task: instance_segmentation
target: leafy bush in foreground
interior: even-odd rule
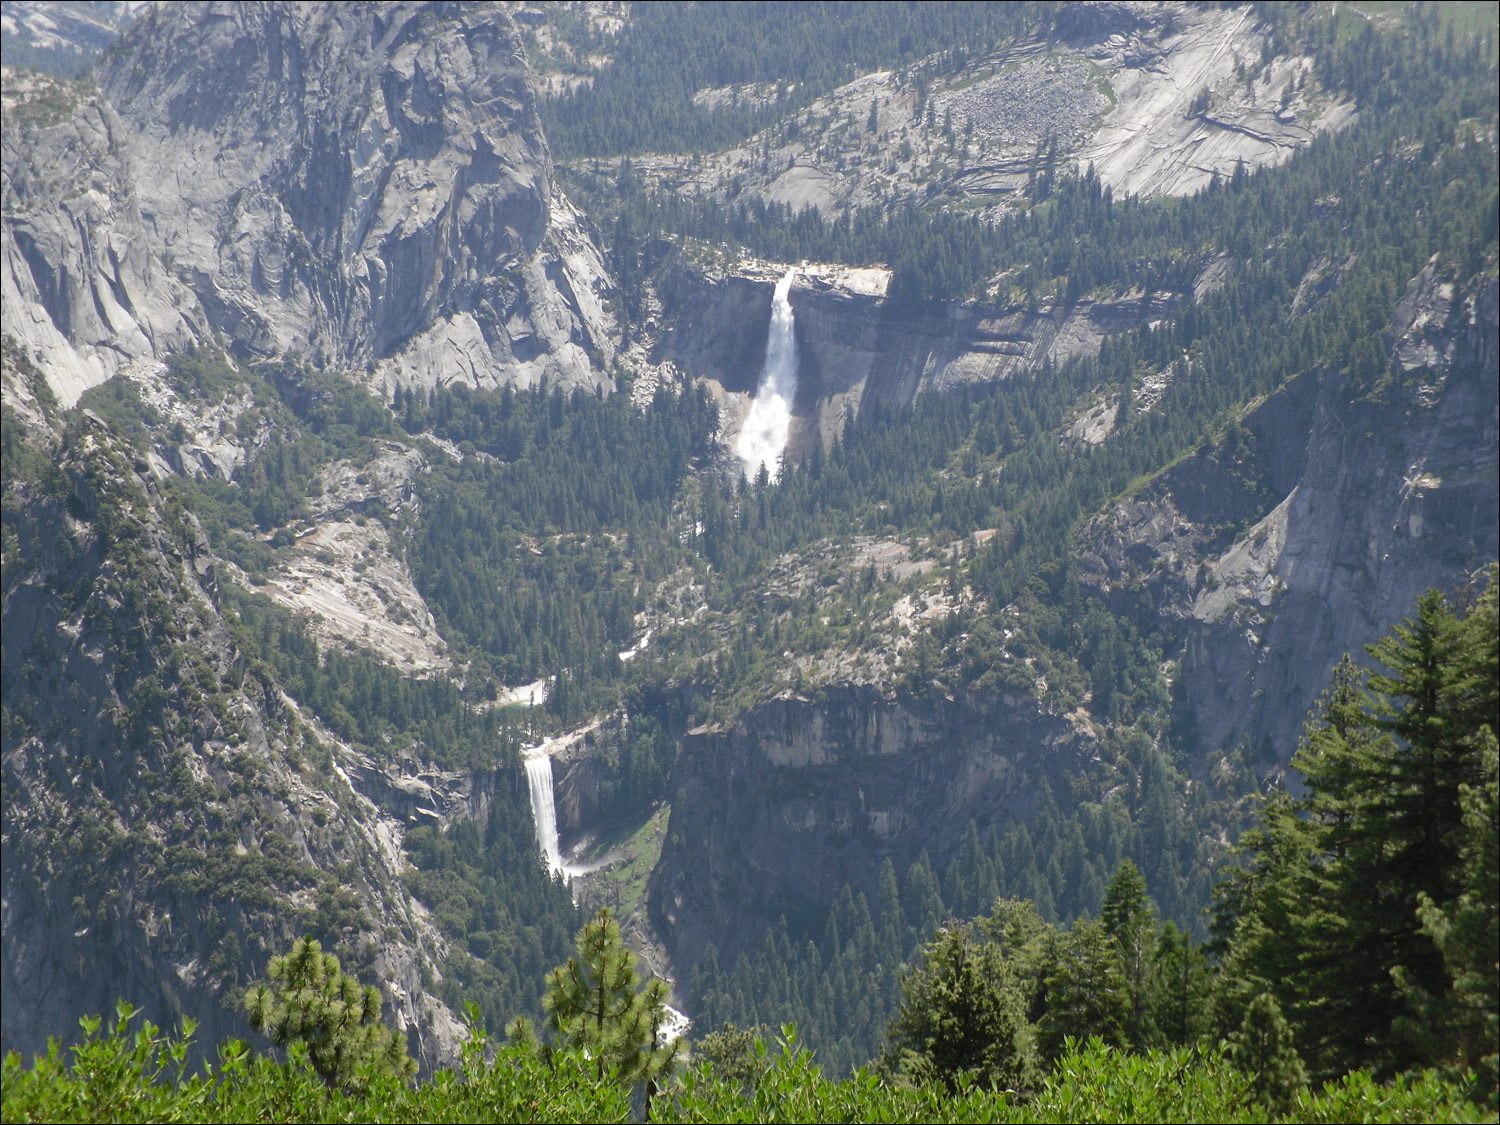
[[[629,1090],[619,1083],[598,1081],[594,1063],[577,1052],[555,1052],[548,1063],[526,1048],[502,1047],[486,1062],[490,1046],[483,1029],[472,1023],[459,1072],[443,1071],[415,1088],[394,1076],[370,1073],[365,1091],[354,1095],[325,1085],[302,1047],[294,1045],[285,1064],[254,1056],[237,1040],[221,1045],[218,1064],[198,1074],[185,1073],[192,1023],[176,1038],[147,1023],[131,1031],[134,1009],[122,1001],[111,1033],[101,1036],[99,1018],[84,1019],[85,1039],[65,1062],[57,1041],[27,1069],[14,1051],[4,1059],[1,1115],[5,1121],[168,1121],[172,1122],[359,1121],[494,1122],[498,1121],[621,1122],[633,1119]],[[952,1092],[941,1086],[892,1087],[864,1069],[845,1081],[828,1081],[788,1027],[777,1051],[756,1045],[770,1062],[751,1089],[719,1079],[707,1062],[687,1067],[653,1104],[653,1120],[668,1122],[855,1121],[874,1122],[1119,1122],[1152,1121],[1466,1122],[1488,1120],[1454,1086],[1433,1075],[1383,1086],[1362,1071],[1298,1098],[1282,1118],[1252,1100],[1250,1079],[1233,1068],[1218,1049],[1126,1055],[1095,1041],[1069,1050],[1030,1100],[1023,1101],[961,1081]]]

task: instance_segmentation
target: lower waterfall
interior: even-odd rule
[[[538,844],[552,872],[568,878],[571,873],[562,861],[559,849],[554,800],[553,777],[551,759],[543,748],[538,747],[535,752],[525,758],[525,767],[528,779],[530,799]]]
[[[607,866],[619,858],[617,850],[586,864],[570,864],[563,861],[559,848],[551,758],[547,751],[549,741],[523,751],[537,841],[552,873],[561,875],[566,882],[571,882],[575,876],[588,874]],[[667,1005],[668,1019],[658,1031],[658,1042],[664,1044],[683,1037],[692,1025],[692,1020],[679,1010]]]

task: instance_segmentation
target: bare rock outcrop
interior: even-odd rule
[[[227,3],[154,6],[116,45],[98,70],[100,96],[13,129],[7,111],[5,212],[6,330],[32,349],[66,401],[111,375],[124,357],[162,356],[186,342],[222,339],[251,356],[296,352],[346,370],[365,369],[378,384],[535,384],[598,387],[609,383],[612,323],[602,303],[610,288],[595,233],[557,191],[521,41],[507,13],[496,8],[413,3],[377,6]]]
[[[1338,131],[1354,120],[1354,104],[1322,93],[1313,79],[1311,58],[1282,55],[1267,61],[1261,56],[1270,32],[1252,7],[1210,9],[1174,4],[1138,8],[1133,19],[1117,4],[1079,6],[1059,22],[1072,42],[1093,66],[1108,72],[1110,106],[1095,131],[1075,152],[1079,168],[1091,166],[1116,195],[1191,194],[1207,186],[1216,175],[1228,179],[1240,165],[1248,170],[1280,164],[1320,133]]]
[[[62,403],[70,406],[88,388],[109,379],[129,362],[178,349],[206,336],[207,326],[193,292],[161,264],[135,192],[137,165],[129,149],[129,130],[110,105],[87,85],[7,69],[4,73],[3,222],[0,321],[4,333],[29,347]]]
[[[1093,519],[1078,536],[1083,576],[1119,610],[1158,619],[1184,641],[1180,687],[1199,746],[1246,749],[1257,761],[1284,763],[1296,747],[1299,729],[1337,659],[1346,651],[1367,664],[1364,647],[1412,612],[1416,599],[1429,586],[1458,591],[1500,553],[1493,513],[1500,504],[1500,386],[1495,378],[1500,299],[1494,279],[1478,278],[1460,291],[1428,269],[1410,282],[1387,338],[1404,377],[1376,390],[1356,390],[1334,372],[1307,372],[1252,411],[1220,441],[1164,473],[1153,484]]]

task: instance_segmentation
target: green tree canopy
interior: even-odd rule
[[[1306,1070],[1293,1045],[1291,1031],[1274,997],[1264,991],[1251,1003],[1241,1028],[1230,1040],[1230,1058],[1239,1069],[1252,1076],[1253,1089],[1258,1099],[1278,1114],[1289,1109],[1297,1093],[1308,1085]]]
[[[1275,996],[1315,1077],[1330,1077],[1365,1065],[1386,1073],[1447,1062],[1475,1064],[1495,1053],[1494,1002],[1496,907],[1493,821],[1484,812],[1485,795],[1495,783],[1494,726],[1500,659],[1496,655],[1496,568],[1490,567],[1486,589],[1465,615],[1454,611],[1436,590],[1419,599],[1417,613],[1368,650],[1384,670],[1367,677],[1346,658],[1314,713],[1292,764],[1305,778],[1306,795],[1277,794],[1263,810],[1260,827],[1241,842],[1250,863],[1224,885],[1221,898],[1233,930],[1220,980],[1220,1031],[1234,1031],[1261,990]]]
[[[647,1084],[649,1098],[657,1082],[675,1066],[681,1040],[664,1040],[669,1017],[667,1006],[668,985],[654,976],[643,983],[635,970],[636,957],[625,945],[618,922],[603,908],[578,934],[576,954],[549,974],[544,1002],[548,1026],[554,1046],[581,1050],[594,1061],[600,1081],[610,1076],[627,1085]],[[524,1021],[517,1021],[511,1038],[524,1041],[534,1038]]]
[[[404,1038],[380,1023],[381,1001],[377,988],[362,985],[342,972],[337,956],[324,953],[318,940],[306,936],[295,941],[289,954],[272,958],[268,971],[271,984],[257,983],[246,992],[244,1003],[253,1029],[267,1034],[276,1045],[305,1043],[311,1063],[328,1087],[358,1089],[365,1077],[381,1074],[409,1077],[415,1074],[416,1063],[407,1056]]]
[[[917,1084],[939,1079],[953,1089],[963,1076],[1004,1089],[1022,1086],[1030,1068],[1031,1040],[1015,966],[1007,962],[999,945],[983,940],[970,925],[945,927],[925,948],[922,964],[902,978],[903,1003],[888,1029],[888,1044],[883,1060],[884,1067]]]

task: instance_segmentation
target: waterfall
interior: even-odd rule
[[[567,862],[561,854],[556,821],[552,764],[549,748],[558,744],[549,737],[542,744],[522,750],[537,841],[551,872],[560,875],[568,882],[579,876],[588,875],[619,861],[623,856],[618,848],[584,862]]]
[[[546,859],[549,869],[554,873],[568,874],[560,854],[557,834],[551,757],[540,747],[538,752],[524,759],[538,844]]]
[[[765,363],[758,387],[736,445],[736,455],[744,462],[746,476],[753,479],[764,464],[773,479],[778,475],[782,456],[787,441],[798,378],[794,315],[789,302],[789,293],[795,271],[790,269],[775,287]]]

